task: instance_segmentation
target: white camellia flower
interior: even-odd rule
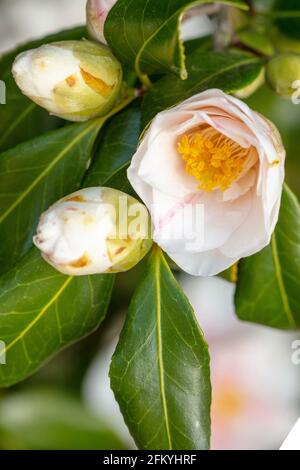
[[[100,43],[107,44],[104,36],[104,24],[108,14],[111,9],[115,4],[118,0],[88,0],[86,8],[87,18],[87,24],[90,35],[96,40],[102,42]]]
[[[45,260],[60,272],[71,275],[82,275],[112,272],[121,272],[130,269],[140,261],[149,250],[152,244],[151,235],[151,226],[148,213],[144,205],[125,193],[109,188],[87,188],[76,192],[58,201],[42,215],[37,230],[37,234],[33,239],[36,246],[40,249]]]
[[[128,170],[128,177],[133,187],[151,212],[154,226],[154,239],[183,270],[194,275],[213,275],[224,270],[243,257],[249,256],[259,251],[268,244],[278,219],[284,175],[285,152],[278,132],[274,125],[239,100],[215,88],[196,95],[177,106],[158,114],[145,135]]]
[[[36,49],[26,51],[18,55],[13,64],[12,72],[15,80],[22,92],[36,103],[46,109],[52,114],[71,121],[85,121],[97,116],[103,115],[110,111],[119,97],[122,83],[122,69],[120,64],[107,47],[85,40],[80,41],[66,41],[46,44]]]

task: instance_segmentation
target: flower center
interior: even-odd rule
[[[205,125],[190,133],[182,136],[177,143],[177,150],[186,163],[186,173],[193,176],[200,182],[199,189],[209,192],[217,188],[225,191],[240,175],[249,152],[249,148],[242,148],[240,145],[216,130],[211,126]]]

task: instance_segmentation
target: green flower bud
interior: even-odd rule
[[[145,256],[152,246],[152,228],[150,218],[146,207],[131,196],[114,189],[97,187],[82,189],[60,200],[52,206],[41,216],[34,242],[36,246],[40,249],[45,260],[59,271],[69,275],[80,275],[122,272],[131,269]]]
[[[48,110],[52,114],[71,121],[84,121],[95,117],[104,115],[110,111],[119,96],[122,83],[122,67],[107,47],[83,40],[81,41],[68,41],[53,43],[20,54],[15,60],[12,71],[16,82],[22,92],[40,106]]]
[[[266,70],[266,79],[270,86],[274,91],[280,95],[288,97],[292,96],[297,88],[299,88],[300,74],[300,55],[292,53],[287,53],[279,55],[271,60],[268,64]]]

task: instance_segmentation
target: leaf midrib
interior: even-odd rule
[[[36,107],[35,103],[29,103],[25,109],[19,116],[16,120],[13,121],[6,131],[2,136],[0,140],[0,145],[4,145],[3,144],[7,138],[22,121],[24,119],[33,111]]]
[[[67,278],[67,279],[63,284],[58,290],[56,293],[39,312],[35,317],[26,327],[22,332],[18,334],[14,340],[9,343],[5,349],[5,353],[6,353],[28,333],[33,327],[43,316],[47,311],[60,296],[65,290],[72,281],[75,278],[71,276]]]
[[[146,47],[152,40],[167,24],[170,21],[178,16],[180,16],[185,10],[201,4],[210,3],[214,3],[214,0],[197,0],[190,2],[188,6],[181,7],[163,22],[147,39],[139,50],[136,56],[134,66],[136,72],[139,77],[144,75],[140,68],[139,62],[144,51]],[[233,1],[227,0],[217,0],[218,3],[231,5]],[[248,8],[247,6],[237,2],[236,7],[244,10]],[[185,66],[184,63],[180,65]],[[180,41],[180,35],[179,38]]]
[[[214,78],[235,68],[236,68],[240,67],[244,65],[255,64],[260,65],[260,60],[255,57],[249,57],[249,58],[241,60],[240,62],[235,62],[235,63],[220,69],[217,71],[208,76],[201,80],[195,85],[189,89],[189,94],[191,93],[190,92]],[[235,90],[230,90],[233,91]]]
[[[172,442],[170,430],[169,418],[167,404],[165,388],[164,371],[164,367],[162,349],[162,343],[161,320],[161,302],[160,297],[161,297],[160,274],[160,255],[156,252],[154,255],[154,273],[155,279],[156,311],[157,340],[157,341],[159,377],[162,402],[163,411],[165,419],[166,432],[169,446],[169,450],[172,450]]]
[[[67,153],[71,150],[74,145],[88,133],[91,129],[99,124],[99,120],[95,121],[83,131],[74,138],[58,155],[46,168],[28,187],[15,201],[2,215],[0,218],[0,225],[4,221],[11,212],[24,200],[27,196],[48,174],[52,169],[65,155]]]

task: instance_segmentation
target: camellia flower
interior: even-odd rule
[[[96,40],[102,43],[107,44],[104,36],[104,24],[108,14],[110,10],[115,4],[118,0],[88,0],[86,9],[87,17],[87,24],[90,35]]]
[[[154,226],[154,239],[183,270],[194,275],[212,275],[223,271],[241,258],[254,254],[268,244],[278,218],[284,174],[285,152],[278,132],[274,125],[239,100],[216,89],[211,89],[197,95],[170,109],[158,114],[150,126],[133,158],[127,175],[133,187],[151,212]]]
[[[122,272],[130,269],[140,261],[150,249],[152,244],[151,235],[151,225],[147,210],[144,205],[125,193],[109,188],[88,188],[76,192],[58,201],[41,216],[34,242],[41,251],[45,260],[60,272],[71,275],[82,275],[113,272]]]
[[[16,82],[23,93],[51,113],[65,119],[73,121],[84,121],[94,117],[103,115],[110,111],[119,96],[122,82],[122,69],[120,64],[106,47],[83,40],[81,41],[67,41],[48,44],[33,50],[27,51],[18,55],[13,65],[12,71]]]

